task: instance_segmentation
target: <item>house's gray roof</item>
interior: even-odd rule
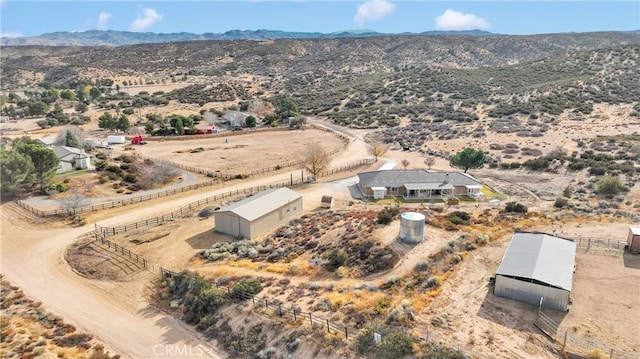
[[[241,112],[233,110],[229,110],[223,115],[223,119],[224,119],[228,121],[243,121],[249,116]]]
[[[406,184],[429,183],[444,183],[447,176],[449,176],[447,182],[454,186],[462,186],[476,184],[481,182],[467,174],[456,172],[433,172],[420,169],[418,170],[389,170],[366,172],[358,174],[360,185],[363,187],[400,187]]]
[[[630,227],[630,230],[633,235],[640,235],[640,227]]]
[[[570,240],[564,239],[541,233],[516,233],[513,237],[511,242],[495,275],[512,276],[531,279],[545,283],[551,286],[571,291],[575,260],[576,243]]]
[[[252,221],[285,205],[302,197],[301,195],[287,188],[275,188],[264,191],[242,200],[228,205],[220,209],[216,212],[230,212],[249,221]]]
[[[89,157],[89,154],[85,153],[84,150],[78,149],[78,148],[63,146],[56,146],[52,149],[58,158],[62,159],[67,156],[71,154],[73,154],[77,156],[81,156],[78,158],[85,158]]]

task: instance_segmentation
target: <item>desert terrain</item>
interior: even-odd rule
[[[12,288],[41,303],[41,308],[93,338],[70,350],[61,350],[31,334],[29,353],[62,351],[68,356],[106,351],[124,358],[181,357],[258,357],[335,358],[396,357],[371,344],[370,331],[381,331],[384,338],[404,338],[414,358],[433,356],[487,358],[552,358],[572,354],[597,358],[633,358],[640,350],[640,257],[624,251],[629,226],[639,226],[640,186],[637,179],[640,144],[636,79],[638,47],[624,37],[616,48],[576,48],[550,36],[567,51],[561,56],[543,46],[545,59],[527,46],[506,54],[475,40],[464,39],[471,53],[425,55],[413,45],[399,51],[388,38],[362,41],[364,66],[354,66],[352,55],[340,57],[310,41],[260,42],[261,50],[294,44],[295,52],[263,66],[244,42],[221,44],[239,52],[233,57],[223,54],[215,61],[202,61],[198,43],[148,45],[168,52],[189,49],[184,61],[198,71],[120,63],[121,47],[87,67],[82,53],[72,48],[48,49],[29,48],[25,65],[12,47],[1,56],[8,71],[3,90],[2,144],[7,148],[23,135],[37,140],[76,132],[80,137],[103,141],[110,135],[124,135],[126,143],[87,150],[115,173],[157,162],[179,167],[169,180],[148,188],[133,185],[138,178],[112,176],[103,169],[77,170],[51,177],[54,184],[80,184],[84,204],[107,204],[149,195],[144,201],[65,216],[40,217],[24,209],[50,210],[62,208],[77,193],[61,190],[42,195],[33,185],[18,197],[23,207],[4,197],[1,206],[1,272]],[[515,231],[539,231],[578,241],[570,311],[543,311],[558,323],[558,332],[548,335],[536,327],[539,307],[493,296],[491,280]],[[450,157],[466,147],[484,153],[484,163],[466,171],[484,184],[480,199],[464,198],[457,203],[438,200],[416,203],[389,198],[367,202],[351,195],[358,173],[382,168],[463,171]],[[295,180],[310,182],[292,187],[303,196],[303,215],[250,241],[215,232],[214,210],[266,187]],[[47,114],[25,115],[29,108],[7,100],[10,92],[22,100],[41,90],[36,80],[62,88],[70,78],[101,89],[80,113],[77,100],[53,100]],[[214,313],[186,320],[190,293],[181,298],[175,292],[194,283],[209,285],[207,303],[214,303],[241,283],[260,287],[251,300],[226,299]],[[399,241],[399,212],[416,211],[426,216],[425,239],[413,245]],[[255,304],[257,298],[321,318],[353,332],[328,331]],[[213,135],[181,136],[176,122],[209,114],[216,120],[199,122],[222,132]],[[305,152],[316,143],[329,155],[325,170],[312,182]],[[27,334],[45,332],[26,320],[35,305],[10,313],[11,327]],[[241,110],[258,117],[258,126],[235,128],[221,120],[228,112]],[[105,127],[104,114],[122,115],[126,109],[131,123],[125,131]],[[332,210],[320,209],[322,196],[335,198]],[[605,180],[616,180],[615,192],[603,193]],[[175,132],[165,137],[152,132],[168,126]],[[135,134],[143,134],[144,146],[129,143]],[[118,234],[115,229],[132,223],[145,223]],[[526,208],[520,213],[505,210],[513,202]],[[85,121],[81,124],[49,123],[52,119]],[[371,152],[378,140],[385,144],[383,154]],[[279,123],[304,118],[300,128]],[[7,346],[14,356],[27,349]],[[113,234],[95,231],[97,227],[114,229]],[[388,223],[379,222],[380,215],[389,215]],[[388,57],[377,54],[386,45]],[[220,198],[203,205],[203,198]],[[591,237],[596,245],[584,245]]]

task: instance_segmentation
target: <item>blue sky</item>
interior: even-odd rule
[[[241,1],[53,1],[0,0],[0,36],[33,36],[56,31],[84,31],[92,29],[151,32],[166,32],[219,33],[234,29],[248,30],[263,29],[309,32],[331,32],[356,29],[369,29],[384,33],[419,32],[435,30],[455,30],[480,29],[502,34],[524,34],[620,30],[624,31],[640,29],[640,0],[616,1],[404,1],[382,0],[344,1],[311,1],[307,0],[275,1],[261,0]]]

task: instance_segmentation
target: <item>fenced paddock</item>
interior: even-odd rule
[[[599,350],[604,354],[608,355],[608,359],[640,359],[640,353],[626,352],[612,346],[578,334],[567,330],[563,332],[558,332],[559,323],[543,311],[539,309],[537,319],[534,325],[542,331],[555,343],[561,347],[561,352],[566,353],[571,357],[585,357],[594,351]]]
[[[70,215],[80,214],[120,207],[152,200],[186,192],[191,190],[198,189],[224,182],[224,179],[217,178],[212,180],[208,181],[144,195],[122,199],[120,200],[82,207],[73,210],[60,208],[51,210],[42,210],[28,204],[23,201],[17,200],[15,202],[19,207],[27,211],[40,217],[46,217]],[[235,195],[246,194],[250,194],[271,188],[282,187],[290,187],[307,183],[312,181],[312,178],[293,179],[293,174],[291,180],[270,185],[264,186],[259,186],[228,192],[231,193],[235,192]],[[328,170],[322,173],[322,176],[328,176],[337,173],[348,171],[374,162],[374,158],[367,158],[352,163]],[[247,192],[253,189],[257,189],[252,192]],[[170,216],[169,220],[174,218]]]
[[[268,189],[288,187],[294,187],[310,183],[314,179],[308,178],[292,178],[288,181],[274,183],[269,185],[251,187],[229,191],[202,199],[188,204],[168,214],[128,224],[112,227],[105,227],[95,224],[97,231],[111,235],[119,234],[145,227],[154,226],[165,223],[192,213],[203,206],[210,204],[220,204],[220,202],[243,196],[245,197]],[[347,166],[340,167],[330,174],[340,171],[347,171],[371,163],[374,159],[366,159],[352,163]]]

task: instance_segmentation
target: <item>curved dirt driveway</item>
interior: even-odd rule
[[[199,339],[194,331],[176,319],[149,307],[140,295],[132,304],[119,300],[118,293],[109,292],[109,283],[88,280],[78,276],[69,268],[63,257],[64,250],[80,235],[93,229],[93,225],[72,229],[33,229],[19,223],[14,218],[10,218],[13,204],[4,204],[2,208],[2,251],[1,256],[2,272],[9,281],[21,287],[27,294],[44,303],[47,308],[82,330],[92,334],[105,343],[107,349],[126,358],[134,358],[181,357],[175,353],[188,353],[183,350],[191,349],[191,357],[214,358],[222,358],[225,356],[213,348],[205,341]],[[122,215],[120,220],[126,219],[129,215]],[[153,278],[149,272],[149,279]],[[179,352],[174,347],[183,351]]]
[[[81,330],[94,335],[113,353],[119,354],[124,358],[156,358],[160,357],[175,358],[224,358],[225,354],[210,345],[206,340],[202,340],[194,330],[180,321],[149,306],[141,292],[118,292],[127,285],[117,286],[113,283],[86,279],[74,273],[63,258],[66,248],[80,236],[95,229],[93,223],[77,228],[49,228],[30,224],[20,218],[19,210],[13,202],[0,206],[1,227],[0,234],[2,239],[0,258],[1,271],[9,281],[20,287],[30,296],[44,303],[47,308]],[[127,223],[172,211],[181,206],[205,197],[235,189],[268,184],[289,179],[290,174],[282,173],[276,176],[259,178],[253,181],[240,182],[229,187],[208,192],[174,197],[169,200],[136,209],[124,209],[124,213],[99,222],[104,227]],[[352,141],[346,150],[332,160],[332,166],[342,165],[367,157],[366,146],[358,141]],[[148,273],[146,281],[152,280],[155,275]]]

